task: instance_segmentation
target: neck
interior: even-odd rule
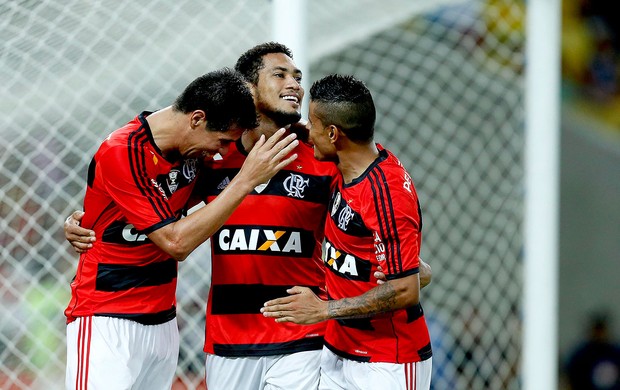
[[[338,154],[338,168],[341,172],[345,183],[349,183],[361,176],[364,172],[376,159],[379,155],[379,152],[374,141],[372,141],[366,144],[356,144],[348,140],[349,145],[347,146],[346,151],[341,150]]]
[[[150,114],[146,119],[150,127],[153,138],[155,144],[166,158],[172,157],[178,153],[179,145],[179,134],[177,130],[182,126],[182,119],[183,114],[177,112],[172,109],[172,105]]]
[[[268,138],[281,128],[274,120],[268,117],[263,114],[259,114],[259,125],[257,128],[250,130],[244,132],[241,137],[241,142],[245,151],[249,153],[259,139],[261,135],[265,135],[266,138]]]

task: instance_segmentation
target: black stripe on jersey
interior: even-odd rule
[[[118,244],[136,246],[143,245],[151,242],[144,233],[138,231],[134,226],[122,221],[115,221],[105,228],[102,237],[102,242],[114,243]]]
[[[418,231],[421,232],[422,232],[423,223],[421,206],[418,198],[417,200],[416,198],[417,206],[419,220],[419,224]]]
[[[372,325],[370,318],[362,318],[358,319],[336,319],[337,322],[344,327],[352,328],[362,330],[372,331],[374,328]]]
[[[318,336],[316,337],[311,337],[293,341],[280,343],[258,344],[213,344],[214,355],[229,357],[264,356],[287,354],[322,349],[323,345],[323,337]]]
[[[96,165],[96,161],[94,157],[93,157],[90,163],[88,168],[87,181],[87,185],[92,188],[95,179]]]
[[[331,176],[322,176],[312,175],[302,172],[287,170],[280,170],[268,183],[266,187],[259,192],[253,190],[250,195],[259,196],[282,196],[309,202],[313,203],[326,204],[329,200]],[[204,188],[204,193],[208,196],[216,196],[224,190],[226,186],[234,177],[240,171],[237,167],[208,170],[208,179],[201,183]]]
[[[165,219],[173,214],[167,203],[163,202],[160,196],[149,182],[147,173],[145,160],[146,156],[144,152],[144,144],[149,143],[149,138],[144,126],[142,126],[128,136],[128,154],[132,175],[137,186],[141,192],[149,201],[153,209],[161,220]]]
[[[95,313],[94,316],[101,316],[125,319],[131,320],[139,323],[145,325],[156,325],[165,323],[175,318],[176,316],[176,307],[173,305],[171,308],[157,313]]]
[[[162,262],[158,262],[142,266],[134,266],[119,264],[102,263],[98,264],[95,289],[99,291],[114,292],[127,290],[132,288],[164,285],[173,281],[177,276],[177,261],[171,259]]]
[[[423,361],[428,359],[432,357],[432,347],[430,341],[429,343],[417,351],[418,355],[419,355],[421,360]]]
[[[331,210],[329,216],[336,227],[348,235],[356,237],[373,237],[373,232],[367,228],[360,214],[350,208],[347,202],[340,197],[342,193],[339,188],[332,193],[328,206],[328,210]]]
[[[387,238],[386,248],[387,256],[386,261],[388,268],[388,273],[395,274],[400,272],[402,268],[400,245],[392,201],[387,183],[387,179],[382,169],[378,165],[369,173],[369,179],[373,193],[375,206],[382,236]]]
[[[325,340],[324,345],[324,346],[337,355],[347,359],[356,361],[361,362],[368,362],[372,359],[371,358],[370,356],[364,356],[354,355],[340,350],[331,345],[326,341]]]
[[[212,296],[211,301],[211,313],[215,315],[242,314],[261,314],[260,310],[267,301],[277,298],[284,297],[290,295],[285,291],[293,286],[291,285],[233,284],[227,284],[223,285],[213,285],[211,291]],[[320,294],[319,288],[315,286],[305,286],[310,288],[316,295]]]
[[[144,133],[144,137],[142,138],[136,151],[141,165],[142,173],[142,180],[145,184],[144,188],[150,193],[149,199],[154,209],[158,214],[162,220],[174,214],[169,205],[162,197],[152,185],[152,184],[148,182],[148,176],[146,166],[146,159],[147,153],[145,153],[145,145],[151,142],[150,132],[145,130]]]
[[[420,318],[424,315],[423,309],[420,303],[417,304],[408,308],[406,308],[407,318],[407,323],[410,323]]]
[[[105,228],[102,237],[102,241],[117,244],[134,246],[138,246],[151,243],[151,242],[146,235],[160,228],[178,220],[178,217],[169,217],[168,219],[159,222],[139,232],[134,226],[123,221],[115,221]]]
[[[419,273],[419,267],[414,267],[416,268],[413,268],[395,275],[391,274],[386,274],[386,279],[389,280],[393,280],[401,278],[418,273]]]

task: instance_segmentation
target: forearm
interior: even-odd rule
[[[359,296],[328,301],[328,318],[333,319],[360,318],[373,316],[380,313],[388,312],[412,306],[419,302],[419,282],[418,275],[415,275],[415,284],[412,289],[411,283],[408,287],[404,279],[409,279],[409,277],[396,281],[390,281],[379,285]]]
[[[183,260],[196,248],[205,241],[220,228],[241,202],[256,186],[267,181],[281,169],[297,158],[297,154],[288,155],[299,143],[292,134],[280,140],[285,133],[285,129],[280,129],[266,141],[264,135],[257,141],[240,170],[227,187],[209,204],[189,216],[155,231],[148,235],[150,239],[163,250],[179,261]]]
[[[184,260],[189,254],[210,237],[222,226],[242,201],[253,189],[252,181],[242,178],[235,178],[230,183],[216,198],[203,207],[184,218],[152,233],[149,237],[163,250],[179,261]]]

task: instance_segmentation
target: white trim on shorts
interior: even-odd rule
[[[312,350],[280,355],[243,357],[224,357],[211,354],[207,354],[205,366],[207,389],[212,390],[254,390],[258,389],[265,390],[317,390],[319,381],[320,361],[321,350]]]
[[[319,390],[356,390],[379,389],[402,390],[429,390],[430,386],[432,366],[432,358],[420,362],[404,363],[373,363],[356,361],[340,357],[324,346],[321,356],[321,372]]]
[[[78,318],[67,325],[67,360],[65,386],[67,390],[125,389],[140,390],[170,390],[177,365],[179,349],[179,336],[176,318],[162,324],[154,325],[143,325],[134,321],[117,318],[98,316],[89,316]]]

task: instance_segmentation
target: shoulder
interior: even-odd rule
[[[410,174],[397,157],[392,153],[386,150],[387,152],[387,158],[378,165],[378,169],[382,170],[383,175],[391,190],[398,192],[402,192],[416,196],[415,186]]]

